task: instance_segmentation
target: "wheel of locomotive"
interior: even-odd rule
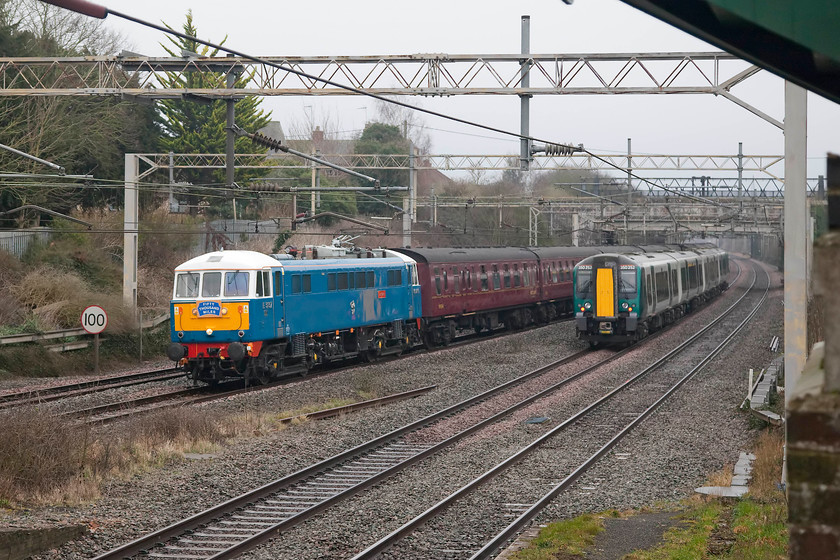
[[[430,328],[423,333],[422,337],[423,345],[427,350],[431,350],[437,347],[437,343],[436,342],[434,333],[432,329]]]
[[[590,350],[595,350],[598,346],[598,342],[596,341],[589,341],[589,346]]]

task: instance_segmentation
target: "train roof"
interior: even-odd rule
[[[401,253],[412,258],[417,262],[427,264],[440,263],[481,262],[527,260],[536,260],[533,252],[525,248],[513,247],[504,248],[394,248],[393,251]]]
[[[196,270],[236,270],[259,269],[271,266],[280,266],[281,262],[267,255],[255,251],[231,250],[212,252],[200,255],[183,263],[175,268],[175,271]]]
[[[292,269],[297,269],[327,267],[347,267],[352,268],[363,267],[392,266],[412,262],[407,256],[398,253],[388,252],[388,256],[383,258],[340,258],[318,259],[277,259],[269,255],[253,251],[232,250],[212,252],[200,255],[183,263],[175,268],[175,272],[194,270],[256,270],[268,267]]]

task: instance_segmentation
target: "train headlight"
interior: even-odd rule
[[[584,308],[588,310],[589,309],[591,308],[591,303],[589,302],[585,302],[584,304]]]
[[[629,307],[627,302],[622,302],[621,307],[622,309],[627,310],[628,308]]]
[[[213,329],[211,328],[209,328],[205,331],[208,336],[211,336],[213,333]]]
[[[228,313],[228,309],[226,308],[222,308],[221,313],[222,315],[226,315]]]

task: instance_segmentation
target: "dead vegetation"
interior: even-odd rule
[[[128,425],[98,431],[88,425],[76,424],[33,408],[0,414],[0,422],[5,427],[0,433],[0,501],[7,503],[78,503],[98,497],[100,483],[107,477],[129,475],[163,465],[170,461],[180,459],[184,452],[210,449],[234,434],[224,431],[217,415],[201,409],[183,407],[170,409],[147,415]]]

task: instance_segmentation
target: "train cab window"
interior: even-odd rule
[[[578,297],[582,299],[592,299],[594,292],[592,282],[592,274],[591,270],[586,270],[578,269],[577,274],[577,280],[576,289]]]
[[[435,284],[437,296],[441,294],[441,280],[439,270],[438,268],[434,268]]]
[[[388,286],[393,286],[402,285],[402,277],[401,270],[389,270],[387,273],[387,282]]]
[[[503,273],[504,287],[506,288],[510,288],[511,286],[511,277],[509,267],[509,265],[505,264],[503,268]]]
[[[366,287],[371,288],[375,287],[375,276],[373,271],[367,271],[365,272],[366,282]],[[416,276],[416,271],[414,272],[415,276]],[[420,283],[418,282],[420,281],[416,282],[414,283]]]
[[[270,275],[270,271],[256,271],[257,278],[256,297],[271,297]]]
[[[366,280],[365,272],[355,272],[355,289],[363,289],[367,287]]]
[[[200,273],[186,272],[188,273],[179,273],[176,277],[176,285],[175,294],[176,298],[194,298],[198,296],[199,293]]]
[[[488,277],[485,266],[481,265],[480,269],[480,273],[481,291],[488,291],[489,287],[488,282]]]
[[[221,272],[206,272],[203,274],[202,291],[202,297],[219,297],[221,294]]]
[[[619,275],[619,297],[627,298],[631,298],[635,296],[637,287],[636,286],[636,268],[621,268]]]
[[[249,272],[227,272],[225,275],[225,280],[224,295],[227,297],[241,297],[248,296],[249,292]],[[261,276],[258,272],[257,277],[257,283],[261,289],[262,280]]]
[[[513,267],[513,286],[516,287],[520,287],[521,283],[521,281],[519,269],[518,264],[514,264]]]

